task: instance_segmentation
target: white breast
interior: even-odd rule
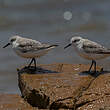
[[[34,51],[32,52],[33,51],[24,53],[16,49],[14,49],[14,50],[18,56],[20,56],[24,58],[38,58],[46,54],[49,50]]]

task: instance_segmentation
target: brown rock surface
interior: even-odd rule
[[[88,73],[83,72],[84,70],[88,70],[89,66],[90,65],[84,65],[80,64],[76,65],[68,64],[52,64],[48,65],[39,65],[39,68],[37,72],[33,74],[28,70],[27,69],[23,69],[19,70],[18,74],[19,78],[19,85],[22,95],[26,101],[30,103],[33,106],[41,108],[57,108],[55,109],[61,108],[65,108],[72,109],[77,110],[75,109],[82,110],[86,109],[89,110],[98,110],[102,109],[107,106],[110,105],[110,92],[109,94],[110,88],[110,75],[106,72],[107,74],[102,74],[96,73],[95,75]],[[100,69],[98,68],[97,68],[98,70]],[[99,105],[101,104],[102,106]]]
[[[18,95],[14,94],[13,95],[11,94],[0,94],[0,110],[37,110],[37,109],[32,107],[26,102]]]
[[[109,106],[109,109],[107,110],[110,110],[110,74],[102,74],[96,78],[92,83],[90,87],[85,91],[84,91],[82,95],[78,101],[77,104],[80,105],[82,104],[80,103],[86,103],[84,104],[82,105],[84,106],[79,107],[78,110],[85,110],[83,109],[90,110],[105,110],[107,109],[103,109],[101,108],[105,108]]]

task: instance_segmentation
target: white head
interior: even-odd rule
[[[15,42],[20,38],[22,37],[15,35],[17,36],[13,36],[9,39],[9,43],[4,46],[3,48],[4,48],[10,45],[13,45],[14,41]]]
[[[70,41],[70,45],[69,43],[65,48],[64,46],[64,49],[72,45],[75,46],[76,46],[82,43],[83,39],[83,38],[79,36],[74,36],[76,37],[72,37]]]
[[[82,37],[78,36],[74,37],[72,37],[70,41],[71,44],[75,46],[81,43],[83,39]]]
[[[20,38],[22,37],[15,35],[17,36],[12,36],[9,40],[12,45],[14,41],[15,42]]]

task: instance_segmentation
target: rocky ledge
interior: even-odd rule
[[[19,87],[21,91],[22,96],[28,103],[34,107],[37,107],[41,109],[58,109],[62,108],[64,109],[85,110],[109,110],[110,102],[110,75],[108,71],[101,72],[97,72],[96,74],[84,72],[89,69],[89,65],[77,64],[79,65],[69,64],[51,64],[49,65],[39,65],[37,70],[36,72],[32,72],[32,71],[25,68],[18,70],[18,75]],[[100,70],[100,67],[97,67],[97,70]]]
[[[18,95],[16,94],[0,94],[0,110],[37,110],[37,108],[35,108],[31,107],[28,103],[24,101],[25,100]]]

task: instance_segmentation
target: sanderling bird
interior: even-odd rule
[[[26,38],[25,38],[18,36],[14,36],[9,39],[9,43],[2,48],[4,48],[10,45],[12,45],[13,50],[17,53],[16,54],[24,58],[28,58],[32,59],[29,65],[28,64],[28,68],[30,67],[33,62],[34,62],[34,66],[36,71],[36,59],[34,58],[38,58],[44,55],[50,50],[53,48],[57,47],[59,45],[51,45],[42,43],[38,41]]]
[[[86,59],[91,60],[92,60],[92,63],[88,71],[90,72],[93,65],[94,65],[94,72],[96,72],[96,60],[104,59],[105,58],[109,56],[110,56],[110,49],[108,49],[105,47],[97,43],[87,39],[85,39],[79,36],[75,36],[71,38],[70,42],[71,43],[64,47],[64,49],[65,49],[70,46],[73,46],[75,51],[79,54],[78,55]]]

